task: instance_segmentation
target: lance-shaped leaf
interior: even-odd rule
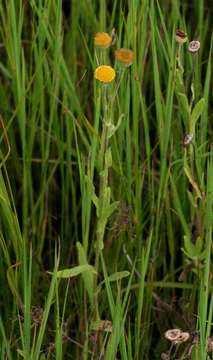
[[[182,249],[182,250],[187,257],[192,260],[199,259],[201,260],[205,258],[206,250],[202,251],[203,243],[200,237],[198,237],[194,245],[189,236],[184,236],[184,249]]]
[[[177,93],[177,97],[180,105],[180,110],[182,115],[184,119],[185,127],[187,124],[190,113],[190,108],[187,97],[184,93]]]
[[[111,274],[108,278],[108,281],[113,282],[121,280],[124,278],[128,277],[131,274],[129,273],[131,272],[123,270],[125,271],[122,271]],[[100,291],[102,286],[104,285],[105,281],[105,280],[101,282],[98,286],[98,291],[97,289],[98,293]]]
[[[195,128],[196,123],[199,118],[203,112],[205,105],[205,99],[203,98],[201,98],[195,106],[192,112],[191,116],[191,120],[193,128]]]
[[[88,265],[84,265],[76,266],[72,268],[68,268],[61,270],[57,271],[56,273],[56,277],[59,278],[70,278],[75,277],[79,275],[84,273],[85,272],[89,272],[93,274],[96,274],[96,272],[93,266],[86,264]],[[53,275],[53,273],[51,272],[47,272],[49,273]]]

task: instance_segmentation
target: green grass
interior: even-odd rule
[[[0,3],[0,263],[0,358],[9,360],[86,359],[126,360],[155,359],[182,359],[203,360],[212,358],[212,352],[207,350],[207,345],[212,333],[213,302],[212,279],[213,171],[212,124],[212,7],[210,1],[126,0],[107,1],[75,0],[28,0],[10,0]],[[94,79],[94,71],[101,63],[113,66],[116,72],[116,80],[106,86]],[[94,47],[94,33],[102,31],[111,32],[114,27],[116,31],[116,41],[110,48],[102,50]],[[172,346],[164,335],[167,329],[179,328],[191,335],[187,343]],[[115,60],[114,51],[122,47],[131,48],[135,54],[132,66],[124,67]],[[181,29],[188,34],[188,41],[179,48],[175,36],[176,29]],[[196,55],[188,52],[188,42],[198,38],[201,45]],[[186,134],[193,135],[191,144],[184,145]]]

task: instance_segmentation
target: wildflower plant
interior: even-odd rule
[[[95,267],[96,275],[94,278],[94,317],[97,321],[99,317],[98,304],[98,294],[96,290],[97,288],[97,279],[99,267],[100,256],[104,248],[104,238],[106,230],[106,226],[109,219],[112,214],[116,209],[119,203],[118,201],[112,201],[111,196],[111,190],[109,182],[109,171],[113,162],[110,144],[110,139],[118,129],[121,123],[122,115],[120,116],[116,126],[113,122],[113,106],[121,79],[118,82],[117,87],[111,87],[110,84],[114,82],[117,74],[112,66],[103,64],[96,67],[94,74],[95,79],[100,83],[100,90],[102,101],[102,112],[101,110],[102,118],[101,124],[102,122],[100,141],[100,149],[98,157],[99,177],[99,185],[98,194],[96,194],[95,187],[93,184],[93,202],[96,208],[97,221],[96,230],[96,246]],[[131,66],[133,59],[133,51],[126,49],[122,49],[117,52],[116,57],[127,66]],[[104,42],[108,38],[106,33],[97,33],[95,39],[95,46],[100,45],[102,41]]]
[[[181,359],[204,360],[212,357],[213,282],[212,267],[213,171],[212,124],[212,52],[211,23],[213,8],[203,0],[191,1],[42,1],[8,0],[0,2],[0,74],[1,113],[0,226],[0,269],[1,301],[0,330],[0,358],[11,360],[19,358],[34,360],[55,358],[140,360],[147,359]]]
[[[197,200],[202,198],[201,191],[197,183],[196,178],[194,162],[194,153],[193,142],[196,141],[196,125],[204,110],[205,105],[205,101],[203,97],[201,98],[195,103],[194,84],[194,66],[192,70],[193,73],[191,87],[191,92],[192,94],[191,99],[188,99],[183,76],[184,70],[183,65],[181,62],[180,54],[178,51],[178,61],[176,71],[176,95],[181,106],[186,134],[182,142],[186,144],[184,151],[184,170],[187,177],[193,189],[194,193],[194,204],[196,207]],[[187,35],[178,29],[176,32],[176,39],[179,44],[179,50],[183,43],[182,39],[187,40]],[[189,44],[188,50],[194,54],[194,52],[199,50],[200,44],[196,44],[199,42],[194,41]],[[186,141],[186,139],[190,139],[190,141]],[[181,38],[181,41],[178,39]]]

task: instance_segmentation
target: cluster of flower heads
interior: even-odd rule
[[[176,32],[176,41],[181,45],[186,42],[187,42],[188,38],[186,33],[183,31],[179,29],[177,29]],[[189,52],[194,53],[198,52],[198,51],[200,48],[200,42],[198,40],[194,40],[189,43],[188,48]]]
[[[101,82],[106,83],[108,83],[114,80],[116,74],[114,68],[108,65],[99,65],[95,70],[95,78]],[[95,47],[97,47],[101,49],[105,49],[110,47],[113,43],[114,42],[113,38],[114,36],[104,32],[98,32],[97,34],[96,32],[94,39],[94,43]],[[119,63],[124,65],[125,66],[129,66],[132,64],[134,57],[133,51],[129,49],[125,48],[121,48],[121,49],[115,51],[115,58]]]
[[[171,350],[174,345],[178,347],[180,344],[187,343],[187,341],[189,345],[187,353],[185,353],[185,355],[184,359],[186,358],[190,358],[191,360],[191,356],[192,348],[200,342],[200,338],[199,333],[198,331],[192,331],[191,333],[182,331],[182,330],[178,328],[173,328],[175,329],[170,329],[165,332],[164,334],[165,338],[171,342],[171,348],[169,349]],[[213,352],[213,336],[209,336],[207,339],[207,346],[206,350],[208,354]],[[161,358],[167,360],[169,360],[171,351],[170,351],[169,352],[161,354]]]
[[[94,75],[96,79],[104,83],[108,83],[112,82],[115,78],[116,74],[114,68],[108,65],[101,65],[96,68]],[[106,49],[113,45],[115,38],[114,34],[111,35],[105,32],[99,32],[95,34],[94,43],[95,47],[102,49]],[[125,48],[121,48],[115,51],[115,59],[121,64],[125,66],[130,66],[132,63],[134,58],[134,54],[132,50]],[[187,42],[188,38],[187,34],[183,31],[177,28],[176,33],[176,41],[181,45]],[[189,52],[194,53],[198,52],[200,48],[200,43],[198,40],[194,40],[189,43],[188,48]]]
[[[165,338],[172,342],[172,343],[177,344],[179,344],[188,341],[190,337],[190,334],[188,332],[184,332],[179,329],[170,329],[165,332]]]

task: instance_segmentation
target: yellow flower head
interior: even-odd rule
[[[127,66],[130,66],[132,64],[134,57],[134,53],[130,49],[124,48],[122,48],[116,51],[115,52],[115,56],[116,60],[117,60]]]
[[[97,67],[95,71],[95,78],[101,82],[108,83],[114,80],[115,76],[115,70],[110,66],[106,65],[102,65],[98,67]]]
[[[94,43],[96,47],[104,48],[108,48],[111,44],[112,42],[112,38],[108,33],[102,32],[98,32],[97,34],[96,32],[94,39]]]

